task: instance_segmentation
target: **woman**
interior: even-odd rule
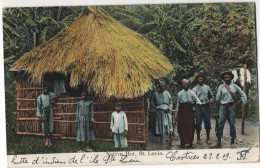
[[[160,135],[160,143],[162,146],[163,142],[163,134],[165,134],[169,135],[170,142],[169,145],[171,147],[175,146],[174,145],[172,139],[172,134],[173,130],[172,123],[172,109],[173,107],[172,98],[169,92],[165,90],[166,86],[165,82],[163,81],[159,81],[159,91],[155,92],[153,96],[151,101],[151,105],[152,109],[155,109],[156,119],[156,134]]]
[[[93,101],[88,97],[87,93],[83,91],[81,95],[81,99],[83,99],[77,103],[76,118],[75,122],[77,123],[77,136],[76,138],[79,143],[79,144],[82,148],[82,142],[87,141],[89,141],[89,145],[92,146],[92,141],[94,140],[93,127],[94,116],[93,107]]]
[[[186,144],[190,145],[187,147],[191,148],[194,148],[193,144],[195,127],[194,116],[193,104],[198,103],[196,104],[201,104],[200,100],[198,98],[194,92],[188,88],[189,86],[189,80],[185,79],[184,78],[182,82],[183,86],[183,90],[181,90],[178,94],[176,112],[177,114],[176,119],[178,123],[177,126],[178,133],[180,137],[181,143],[181,148],[184,148]]]

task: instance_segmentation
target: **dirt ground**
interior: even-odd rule
[[[253,122],[245,121],[245,127],[244,125],[245,130],[245,134],[243,136],[241,133],[241,121],[240,119],[236,119],[236,130],[237,138],[235,139],[235,143],[236,147],[240,148],[249,147],[259,147],[259,132],[260,128],[259,125],[259,121],[254,123]],[[169,137],[166,135],[164,135],[164,140],[163,145],[160,145],[160,137],[153,134],[153,133],[149,132],[146,148],[146,150],[167,150],[176,149],[178,150],[182,148],[180,148],[180,144],[179,135],[178,135],[176,126],[175,125],[173,141],[174,143],[174,147],[169,147]],[[202,125],[201,136],[201,145],[197,144],[196,145],[197,138],[196,133],[195,131],[194,137],[194,141],[195,149],[210,149],[210,146],[206,144],[206,132],[204,128],[204,125]],[[230,148],[230,127],[228,121],[226,121],[223,134],[222,141],[222,148]],[[212,143],[216,142],[215,127],[216,122],[215,119],[211,118],[211,124],[212,130],[211,128],[210,138],[212,142]]]

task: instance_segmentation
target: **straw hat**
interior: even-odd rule
[[[232,72],[226,71],[228,72],[223,72],[221,75],[221,79],[224,80],[225,75],[229,75],[231,77],[231,81],[234,77],[234,76]]]

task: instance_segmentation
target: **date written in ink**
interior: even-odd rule
[[[221,154],[219,153],[213,154],[215,153],[208,153],[203,155],[203,159],[208,160],[214,160],[212,159],[216,160],[214,159],[219,160],[228,160],[230,158],[230,154],[228,153]]]

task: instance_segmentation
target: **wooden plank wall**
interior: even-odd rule
[[[16,87],[17,93],[17,134],[29,135],[33,135],[44,136],[41,132],[41,128],[39,118],[36,117],[36,109],[37,105],[36,100],[38,96],[42,93],[42,86],[34,86],[29,82],[21,78],[18,78]],[[129,146],[144,147],[146,142],[145,115],[145,105],[143,96],[138,98],[122,100],[122,111],[125,111],[128,121],[128,125],[129,129],[127,138]],[[54,123],[54,130],[53,135],[60,138],[65,139],[75,139],[76,135],[76,125],[74,121],[75,119],[76,105],[80,98],[81,97],[62,97],[57,100],[53,107]],[[110,128],[110,124],[111,114],[114,110],[114,106],[112,101],[108,101],[100,102],[94,101],[94,126],[95,138],[96,140],[113,141]]]

